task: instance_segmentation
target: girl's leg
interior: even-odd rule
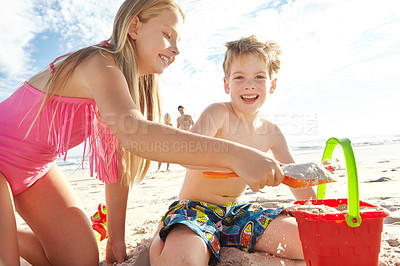
[[[0,172],[0,234],[2,238],[0,242],[0,265],[19,265],[19,257],[18,244],[17,229],[16,224],[14,207],[12,194],[8,183],[4,176]]]
[[[282,214],[272,220],[257,242],[254,248],[257,250],[267,252],[277,256],[292,259],[304,259],[303,254],[302,247],[298,231],[297,223],[295,218]]]
[[[202,238],[195,233],[185,225],[175,225],[168,235],[165,242],[161,240],[158,233],[162,225],[160,224],[157,231],[154,236],[152,244],[150,248],[150,261],[152,266],[169,265],[182,265],[189,266],[200,265],[202,266],[207,265],[210,258],[211,252]]]
[[[32,231],[27,229],[18,229],[18,233],[19,247],[20,254],[25,260],[30,262],[30,264],[35,265],[51,265],[47,258],[47,257],[42,247],[42,245]]]
[[[32,230],[32,235],[28,232],[20,233],[21,239],[21,256],[25,257],[29,262],[30,254],[40,254],[40,249],[33,253],[32,249],[41,247],[45,256],[40,264],[50,263],[56,265],[98,265],[99,257],[98,249],[93,231],[90,224],[89,220],[85,214],[79,207],[78,201],[67,181],[56,165],[54,165],[47,174],[28,189],[15,197],[15,203],[16,209]],[[35,259],[40,259],[38,255]]]

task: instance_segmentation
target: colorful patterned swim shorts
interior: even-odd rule
[[[200,201],[180,200],[171,204],[169,209],[162,219],[164,226],[160,232],[160,237],[164,242],[173,224],[182,224],[187,226],[201,237],[210,249],[213,255],[210,260],[215,263],[219,258],[220,246],[233,247],[249,252],[253,251],[255,244],[270,222],[283,212],[283,208],[273,209],[268,209],[262,208],[259,204],[243,203],[232,203],[224,205],[216,205]]]

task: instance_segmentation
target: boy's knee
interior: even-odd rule
[[[165,242],[163,241],[158,236],[154,238],[153,242],[150,247],[150,263],[152,266],[175,265],[184,265],[186,266],[203,265],[201,261],[205,258],[198,257],[200,252],[194,252],[189,247],[186,249],[181,249],[175,248],[170,244],[169,248],[165,248]]]
[[[164,247],[164,243],[161,239],[157,234],[155,234],[149,250],[150,265],[160,265],[159,263],[160,257],[162,253]]]
[[[288,228],[287,236],[288,240],[287,239],[287,244],[290,248],[286,251],[286,255],[288,258],[295,259],[304,259],[302,245],[299,234],[297,223],[290,228],[291,229]]]
[[[192,254],[182,253],[168,253],[164,252],[158,256],[151,256],[150,254],[150,262],[152,266],[174,265],[175,265],[196,266],[201,265],[197,259],[192,256]]]
[[[158,235],[154,237],[154,238],[149,250],[150,263],[152,266],[173,265],[193,265],[186,259],[187,255],[186,257],[183,253],[179,253],[175,251],[177,250],[172,248],[165,249],[165,243]]]

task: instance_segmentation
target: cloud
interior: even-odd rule
[[[3,5],[0,11],[0,27],[1,31],[0,40],[2,47],[0,51],[0,97],[7,94],[5,88],[13,88],[23,80],[34,74],[39,68],[33,63],[36,61],[32,56],[40,47],[33,46],[33,40],[39,36],[44,43],[50,34],[56,36],[59,40],[58,50],[60,54],[102,41],[111,35],[113,18],[122,1],[103,1],[89,0],[85,1],[75,0],[66,0],[62,1],[50,0],[41,1],[19,0],[7,5]]]
[[[255,4],[257,1],[246,1],[246,5],[239,1],[220,1],[213,4],[209,1],[196,2],[184,1],[183,7],[187,10],[187,31],[182,42],[182,57],[188,56],[186,61],[190,64],[195,65],[198,70],[206,69],[215,70],[208,67],[210,54],[217,58],[221,59],[224,52],[223,42],[254,34],[280,42],[284,49],[281,82],[290,89],[296,90],[318,84],[322,81],[327,79],[334,73],[347,66],[366,60],[391,49],[392,45],[399,44],[399,38],[394,35],[395,24],[392,20],[399,16],[388,5],[382,4],[377,11],[376,2],[368,1],[327,1],[307,0],[291,2],[285,4],[276,9],[277,2],[267,1],[265,5]]]
[[[111,34],[112,24],[114,16],[122,1],[101,1],[89,0],[85,1],[75,0],[69,0],[59,1],[51,0],[41,1],[21,0],[13,3],[13,5],[4,5],[0,11],[1,18],[0,22],[1,32],[0,40],[3,45],[1,52],[1,72],[14,73],[22,69],[26,62],[29,62],[29,58],[31,50],[29,44],[39,33],[48,32],[59,34],[60,40],[65,42],[65,49],[75,49],[79,46],[91,44],[95,41],[100,41]],[[5,45],[7,49],[3,49]]]
[[[63,48],[70,50],[74,50],[78,47],[86,46],[103,40],[111,35],[112,25],[114,16],[123,0],[115,1],[103,1],[89,0],[85,1],[75,0],[65,0],[63,1],[55,1],[48,3],[44,1],[40,9],[43,14],[43,19],[46,24],[49,25],[48,30],[60,35],[60,40],[64,43]]]
[[[29,43],[35,36],[40,29],[41,25],[41,19],[33,14],[32,15],[33,2],[29,0],[22,0],[20,1],[15,1],[11,4],[2,5],[0,12],[0,41],[1,45],[0,54],[0,73],[7,76],[17,76],[26,72],[30,67],[30,50],[33,48],[29,46]]]

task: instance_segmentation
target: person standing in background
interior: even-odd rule
[[[178,105],[178,110],[181,115],[181,116],[177,118],[177,128],[185,130],[189,130],[192,125],[193,127],[194,123],[191,116],[184,113],[184,107],[180,105],[179,107]]]

